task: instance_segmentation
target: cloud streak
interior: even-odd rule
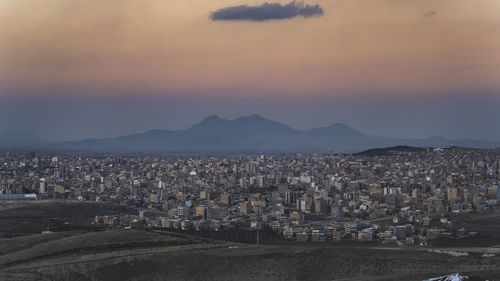
[[[220,9],[211,13],[210,18],[214,21],[261,21],[276,20],[289,19],[301,16],[305,18],[316,16],[320,16],[324,14],[323,10],[318,4],[314,5],[306,5],[302,2],[293,1],[283,5],[279,3],[267,3],[257,6],[246,6],[248,5],[233,6]]]
[[[426,12],[423,15],[423,17],[427,18],[431,18],[437,16],[437,12],[433,11],[434,10],[430,10]]]

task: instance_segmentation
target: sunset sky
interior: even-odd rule
[[[114,136],[158,128],[173,129],[184,128],[211,114],[227,118],[256,113],[299,129],[305,129],[342,122],[369,134],[402,137],[426,137],[434,135],[500,140],[500,0],[341,0],[305,1],[303,5],[319,5],[324,13],[315,16],[268,20],[212,20],[212,12],[232,6],[258,6],[267,1],[239,0],[22,0],[0,0],[0,130],[31,131],[49,139],[67,139]],[[269,1],[285,5],[291,1]]]

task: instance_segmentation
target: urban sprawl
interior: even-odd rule
[[[221,156],[142,154],[38,153],[4,153],[0,155],[0,200],[72,200],[90,202],[106,202],[132,207],[138,211],[134,214],[121,214],[89,218],[89,223],[115,228],[150,227],[195,232],[221,232],[234,230],[253,231],[267,229],[274,232],[279,239],[301,241],[354,240],[409,245],[424,246],[439,238],[459,238],[473,236],[456,218],[468,215],[494,211],[500,198],[500,150],[476,150],[452,147],[409,150],[387,150],[383,153],[335,154],[331,149],[325,154],[258,155],[248,156]]]

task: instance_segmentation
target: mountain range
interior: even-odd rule
[[[168,130],[158,129],[140,133],[111,138],[93,139],[87,139],[76,141],[54,142],[46,142],[31,134],[10,132],[0,133],[0,150],[40,150],[63,151],[136,152],[175,152],[198,153],[245,153],[268,152],[326,152],[328,148],[333,148],[335,152],[344,152],[351,153],[373,148],[389,147],[399,145],[421,147],[452,146],[459,146],[475,148],[493,148],[500,147],[500,142],[465,139],[451,139],[443,137],[433,137],[421,139],[415,139],[393,138],[368,135],[340,123],[336,123],[330,126],[314,128],[309,130],[298,130],[281,123],[266,119],[259,115],[243,116],[232,120],[222,119],[213,114],[187,129],[177,130]]]

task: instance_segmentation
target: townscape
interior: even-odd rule
[[[496,211],[500,195],[500,151],[470,149],[454,147],[422,148],[396,147],[353,154],[334,153],[333,148],[322,154],[256,155],[233,156],[217,155],[195,155],[56,153],[3,153],[0,157],[0,198],[4,200],[22,199],[29,200],[61,200],[110,203],[128,206],[138,211],[134,214],[123,214],[90,217],[88,223],[115,228],[133,228],[137,226],[197,233],[222,233],[226,231],[245,231],[253,235],[245,236],[246,242],[258,241],[259,236],[255,234],[265,229],[273,232],[276,239],[299,241],[318,241],[341,240],[378,241],[387,244],[425,246],[438,238],[461,238],[476,235],[455,219],[465,215]]]
[[[352,281],[500,281],[500,121],[500,0],[364,1],[291,0],[103,1],[60,0],[42,1],[0,0],[0,245],[0,281],[183,281]]]

